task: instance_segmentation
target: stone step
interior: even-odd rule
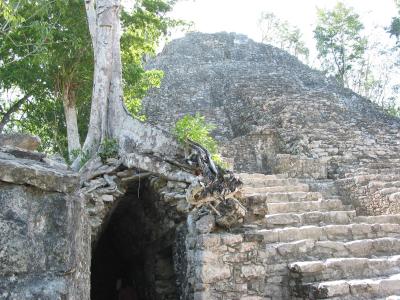
[[[242,179],[243,182],[245,186],[254,187],[256,188],[261,187],[285,186],[297,185],[300,184],[300,183],[298,179],[290,178],[287,179]]]
[[[253,240],[262,241],[266,243],[272,243],[296,241],[297,240],[312,239],[318,241],[347,241],[363,239],[367,239],[385,237],[400,237],[400,224],[370,224],[363,223],[359,224],[337,225],[313,226],[292,227],[273,229],[268,229],[250,230],[244,233],[247,240]]]
[[[309,192],[309,185],[307,184],[296,184],[298,185],[280,186],[260,187],[253,187],[245,186],[241,189],[245,195],[251,195],[257,193],[269,193],[290,192]]]
[[[353,175],[349,178],[353,178],[356,184],[361,185],[367,185],[371,182],[377,181],[384,182],[398,181],[400,178],[400,174],[372,174],[368,172],[367,174],[361,175],[357,175],[351,174]]]
[[[235,175],[239,177],[242,181],[248,181],[252,179],[255,180],[266,180],[283,179],[287,178],[287,175],[285,174],[277,174],[267,175],[259,173],[236,173]]]
[[[274,193],[271,192],[267,193],[255,193],[245,196],[246,199],[250,200],[250,205],[253,203],[270,203],[289,202],[312,201],[314,201],[322,199],[322,194],[318,192],[274,192]]]
[[[400,274],[396,274],[390,276],[378,278],[329,281],[317,283],[304,284],[302,287],[302,296],[307,298],[305,299],[331,299],[335,297],[339,297],[344,300],[351,299],[372,299],[372,297],[384,297],[400,293]]]
[[[369,216],[358,216],[354,218],[354,222],[359,223],[366,223],[370,224],[377,223],[387,223],[400,224],[400,214],[394,214],[393,215],[389,215]]]
[[[303,282],[328,281],[345,279],[366,278],[380,277],[400,273],[400,255],[395,256],[372,258],[334,258],[321,261],[302,261],[289,264],[290,275],[293,282],[297,282],[301,280]]]
[[[323,200],[313,201],[297,202],[275,203],[267,203],[267,210],[268,214],[288,213],[293,212],[298,212],[325,211],[340,210],[344,210],[344,207],[340,199],[332,199],[330,200]]]
[[[337,224],[348,224],[352,222],[356,215],[356,211],[353,210],[349,211],[329,211],[325,212],[317,211],[313,211],[302,213],[282,213],[266,215],[261,224],[263,226],[266,228],[273,228],[285,226],[291,226],[296,227],[308,225],[314,225]]]
[[[400,175],[400,168],[398,167],[394,167],[392,166],[391,168],[379,169],[359,168],[358,169],[351,172],[347,172],[344,174],[346,178],[347,177],[352,177],[355,175],[353,174],[358,174],[362,176],[366,176],[383,175],[388,175],[393,176]]]
[[[373,192],[386,188],[400,187],[400,181],[370,181],[367,186],[370,192]]]
[[[267,244],[263,250],[260,250],[259,257],[268,264],[280,264],[288,262],[311,260],[319,260],[332,258],[351,257],[364,257],[371,258],[383,256],[389,256],[395,253],[400,253],[400,238],[390,237],[381,237],[383,238],[368,239],[364,239],[349,241],[318,241],[309,239],[299,240],[291,242],[282,242]]]

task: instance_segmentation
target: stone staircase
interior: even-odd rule
[[[243,196],[249,209],[249,215],[241,230],[246,243],[258,243],[258,257],[256,263],[264,267],[254,267],[253,273],[252,289],[261,297],[257,299],[400,299],[400,281],[400,215],[358,216],[352,207],[344,204],[338,196],[310,189],[318,185],[313,182],[288,177],[282,174],[274,175],[252,174],[238,174],[244,183]],[[260,287],[263,276],[264,286]]]

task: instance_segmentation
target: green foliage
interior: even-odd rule
[[[216,154],[211,155],[212,159],[213,160],[215,164],[224,169],[228,169],[230,167],[228,163],[224,161],[220,155],[221,154],[216,153]]]
[[[15,22],[9,22],[5,29],[0,36],[0,88],[4,90],[17,88],[24,95],[30,95],[29,100],[24,102],[11,120],[9,127],[22,131],[26,131],[40,136],[43,142],[41,150],[52,153],[57,152],[68,158],[66,132],[66,126],[63,113],[62,98],[66,96],[75,102],[78,108],[78,124],[83,138],[86,134],[87,124],[92,85],[93,60],[89,34],[86,21],[86,14],[83,1],[77,0],[33,1],[25,0],[10,0],[6,2],[10,9],[6,15],[0,8],[0,18],[4,23],[9,13]]]
[[[301,59],[308,62],[309,50],[306,46],[299,28],[295,26],[290,25],[287,21],[283,21],[278,18],[272,13],[263,12],[258,22],[258,25],[262,32],[262,42],[267,43],[280,48]]]
[[[207,123],[204,116],[201,116],[198,112],[194,116],[186,115],[182,118],[176,122],[174,129],[174,133],[180,143],[185,145],[189,139],[199,144],[205,148],[209,151],[214,162],[221,167],[225,168],[229,167],[222,159],[218,152],[218,145],[214,138],[210,134],[213,129],[215,129],[215,126]]]
[[[141,100],[146,94],[149,89],[160,86],[163,75],[163,71],[157,70],[144,71],[141,65],[134,64],[130,64],[126,69],[126,73],[124,88],[124,98],[125,104],[129,112],[136,118],[142,121],[146,119],[145,115],[141,114],[142,106]],[[135,74],[136,71],[140,74]]]
[[[78,0],[56,0],[52,1],[42,0],[8,0],[0,2],[0,91],[16,88],[23,95],[31,95],[28,99],[12,117],[8,127],[40,136],[43,142],[43,149],[47,152],[58,152],[68,159],[66,131],[62,102],[64,96],[76,104],[77,108],[80,139],[84,140],[87,132],[93,83],[93,57],[91,40],[88,29],[84,1]],[[124,93],[127,108],[133,115],[141,120],[145,119],[141,112],[141,100],[150,88],[159,86],[163,75],[161,71],[155,70],[146,71],[143,66],[146,56],[155,54],[160,41],[168,35],[168,29],[184,24],[169,18],[165,14],[172,9],[174,1],[164,0],[138,0],[132,11],[122,13],[122,21],[124,29],[121,41]],[[0,117],[17,99],[4,102],[0,100]]]
[[[210,133],[216,126],[206,123],[205,117],[196,112],[195,116],[187,115],[177,121],[175,125],[174,132],[177,138],[180,143],[185,144],[187,140],[191,140],[201,145],[207,149],[211,154],[216,154],[218,149],[217,143],[210,135]]]
[[[170,29],[184,25],[184,22],[172,19],[165,15],[171,10],[175,1],[161,0],[137,0],[133,12],[128,12],[124,11],[121,17],[124,30],[121,40],[121,51],[123,67],[124,101],[129,112],[135,117],[141,120],[145,120],[145,116],[141,114],[141,100],[146,94],[149,89],[160,86],[163,75],[163,72],[159,70],[145,70],[143,65],[147,56],[154,56],[161,40],[167,36]]]
[[[74,160],[80,156],[79,167],[80,168],[81,168],[90,160],[91,156],[89,151],[83,151],[80,149],[74,149],[72,151],[70,159],[67,160],[68,164],[71,164]]]
[[[362,57],[366,49],[367,42],[366,38],[361,35],[361,32],[364,27],[359,19],[359,15],[354,12],[352,8],[347,8],[343,3],[339,2],[332,10],[328,10],[318,9],[318,22],[314,32],[314,36],[317,42],[318,57],[321,59],[325,71],[335,76],[340,83],[347,86],[347,75],[352,68]]]
[[[395,0],[396,5],[398,9],[398,16],[392,18],[392,21],[389,28],[387,30],[389,34],[390,32],[390,36],[394,36],[397,40],[397,47],[399,47],[400,49],[400,0]]]
[[[399,44],[400,32],[400,17],[394,17],[392,20],[392,22],[389,29],[389,32],[391,36],[395,36]]]
[[[118,141],[114,139],[105,139],[100,145],[99,152],[100,153],[98,153],[100,157],[102,162],[105,163],[108,158],[110,158],[117,157],[118,153],[119,146],[118,145]]]
[[[391,105],[385,109],[386,113],[390,115],[395,117],[400,118],[400,107],[393,104],[394,105]]]

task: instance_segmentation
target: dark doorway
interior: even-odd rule
[[[173,261],[174,230],[170,229],[166,231],[164,226],[166,215],[162,213],[158,204],[159,200],[158,196],[148,188],[146,183],[131,185],[126,193],[119,201],[93,250],[91,270],[91,300],[173,300],[177,299],[175,275]]]

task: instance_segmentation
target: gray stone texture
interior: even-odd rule
[[[189,216],[184,235],[179,241],[184,268],[182,287],[183,295],[180,299],[272,299],[276,300],[301,299],[381,299],[400,293],[400,215],[358,216],[352,206],[344,205],[338,196],[320,188],[321,184],[311,184],[317,179],[308,179],[306,184],[303,179],[288,178],[283,175],[243,174],[239,174],[245,184],[242,190],[243,202],[249,210],[244,224],[233,229],[230,233],[214,231],[209,233],[199,232],[198,227],[199,222]],[[320,191],[315,193],[314,187]],[[327,206],[320,205],[327,202]]]
[[[12,134],[0,134],[0,147],[8,146],[15,147],[23,149],[32,151],[37,150],[41,142],[39,137],[26,134],[19,133],[16,133]]]
[[[189,113],[199,112],[218,127],[212,134],[221,142],[224,156],[232,159],[235,168],[244,184],[235,203],[243,213],[240,226],[237,221],[229,230],[220,226],[219,207],[191,204],[194,177],[160,158],[155,165],[149,154],[131,153],[102,163],[94,158],[90,163],[92,173],[83,171],[80,178],[61,163],[47,158],[35,151],[35,145],[0,143],[0,299],[89,299],[91,250],[93,245],[94,295],[113,292],[117,278],[113,268],[122,260],[132,266],[140,265],[143,285],[139,289],[146,299],[216,300],[229,299],[251,300],[316,299],[397,299],[400,294],[400,193],[399,120],[389,117],[374,105],[300,63],[297,59],[276,48],[256,43],[241,35],[224,33],[208,34],[191,33],[184,38],[171,42],[148,67],[165,70],[165,77],[161,88],[153,90],[144,101],[145,112],[152,123],[170,130],[177,118]]]
[[[281,50],[268,45],[257,43],[244,36],[232,33],[203,34],[199,33],[190,33],[183,38],[173,41],[152,61],[148,63],[147,68],[164,70],[165,74],[161,87],[152,91],[143,101],[144,111],[149,121],[170,130],[176,121],[184,115],[199,112],[206,117],[207,121],[216,125],[214,135],[221,144],[223,156],[232,159],[236,171],[257,172],[268,174],[285,172],[292,176],[342,178],[346,180],[340,187],[345,201],[354,201],[357,211],[367,214],[394,213],[400,212],[398,197],[399,186],[391,186],[390,180],[378,178],[392,188],[382,191],[376,185],[374,190],[358,187],[356,176],[368,174],[386,175],[398,178],[400,167],[400,121],[386,114],[374,104],[347,89],[341,88],[334,80],[328,79],[320,72],[309,68],[292,56]],[[350,199],[354,192],[363,196],[363,200]],[[309,158],[318,159],[321,163],[314,162]],[[289,165],[297,160],[298,165]]]
[[[208,231],[208,223],[191,214],[178,239],[180,283],[180,299],[258,299],[383,299],[400,293],[399,273],[400,235],[400,183],[400,121],[387,115],[373,103],[343,88],[317,71],[311,69],[283,51],[267,45],[256,43],[241,35],[224,33],[212,34],[191,33],[183,38],[172,42],[146,67],[164,70],[165,74],[161,87],[152,91],[144,100],[144,110],[150,122],[171,130],[175,122],[184,115],[199,112],[217,127],[212,133],[222,146],[222,154],[233,162],[234,169],[239,172],[243,182],[242,201],[247,210],[243,225],[233,228],[232,232]]]
[[[63,172],[53,168],[42,162],[25,159],[18,159],[10,155],[1,153],[0,164],[0,290],[0,299],[89,299],[90,293],[90,229],[84,209],[84,201],[74,193],[79,186],[78,177],[67,171]]]

